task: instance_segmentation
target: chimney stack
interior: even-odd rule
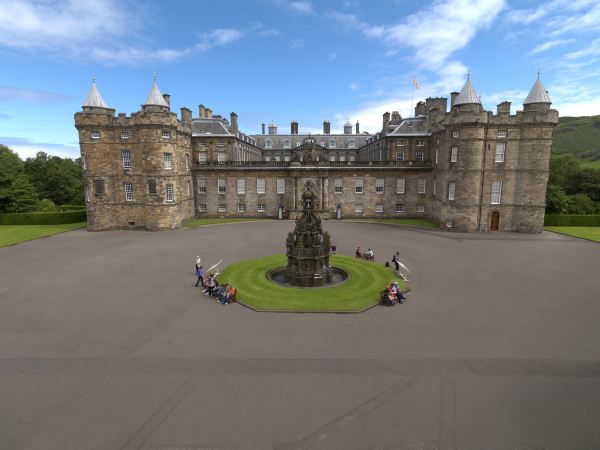
[[[383,127],[382,132],[384,135],[388,133],[389,124],[390,120],[390,114],[391,113],[387,112],[383,114]]]
[[[170,109],[170,95],[168,94],[163,94],[163,97]]]
[[[181,121],[186,124],[191,124],[192,122],[192,114],[191,110],[185,107],[184,107],[180,109],[181,113]]]
[[[323,123],[323,133],[326,134],[330,134],[330,122],[327,120],[326,119]]]
[[[359,134],[360,132],[359,121],[356,122],[355,130],[356,134]]]
[[[206,113],[205,114],[205,109],[204,105],[200,104],[199,107],[199,116],[200,118],[204,118]]]
[[[450,107],[451,109],[454,105],[456,98],[459,94],[458,92],[451,92],[451,103]]]
[[[206,108],[206,118],[212,118],[212,109],[208,108]]]
[[[231,112],[230,115],[230,127],[233,133],[237,133],[238,129],[238,123],[237,119],[238,117],[236,113],[235,112]]]
[[[265,124],[263,121],[261,124],[261,131],[262,135],[265,135]]]
[[[508,115],[510,114],[511,102],[505,101],[497,105],[497,115],[501,115],[502,114]]]
[[[295,120],[294,119],[291,123],[291,134],[294,135],[294,134],[297,135],[298,133],[298,122]]]

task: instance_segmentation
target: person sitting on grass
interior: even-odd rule
[[[360,247],[357,247],[355,254],[356,259],[357,258],[361,258],[362,257],[362,253],[361,252]]]
[[[403,303],[406,298],[403,294],[399,287],[398,282],[393,282],[391,286],[392,291],[394,294],[396,298],[399,303]]]
[[[387,306],[391,306],[395,305],[396,302],[390,285],[387,285],[385,289],[383,295],[383,301]]]

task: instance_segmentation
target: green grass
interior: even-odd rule
[[[0,225],[0,247],[19,243],[68,231],[84,227],[86,226],[86,222],[50,225]]]
[[[287,265],[286,255],[279,254],[258,259],[242,261],[229,265],[219,277],[219,282],[232,284],[237,290],[237,300],[257,310],[312,312],[347,312],[360,311],[380,302],[380,291],[393,280],[398,282],[404,291],[405,285],[392,269],[381,264],[357,259],[341,255],[330,255],[330,264],[345,270],[351,274],[350,279],[342,284],[331,287],[315,288],[306,288],[284,287],[268,280],[265,275],[269,270]]]
[[[600,169],[600,160],[592,161],[583,160],[579,160],[582,167],[598,169]]]
[[[545,230],[567,235],[585,239],[597,242],[600,242],[600,227],[593,227],[571,226],[548,226],[544,228]]]
[[[194,219],[182,224],[185,227],[191,228],[204,225],[208,225],[230,223],[251,221],[270,220],[274,219],[250,218],[202,218],[198,219]]]
[[[388,219],[383,218],[381,219],[349,219],[352,221],[356,221],[374,223],[388,223],[408,226],[415,227],[431,229],[439,229],[438,225],[430,221],[425,219],[414,218],[410,218]]]

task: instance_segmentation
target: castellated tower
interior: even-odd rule
[[[150,230],[169,229],[179,227],[183,221],[192,217],[194,212],[191,164],[191,111],[186,108],[181,108],[181,120],[170,110],[169,96],[161,94],[155,79],[142,110],[128,117],[121,113],[115,118],[115,111],[105,103],[94,82],[81,112],[75,113],[75,124],[79,135],[88,221],[88,230],[98,231],[119,228],[142,228]]]
[[[435,194],[432,203],[432,219],[440,224],[440,228],[461,231],[507,231],[542,232],[546,189],[553,132],[558,120],[558,111],[550,109],[550,99],[539,78],[524,103],[524,110],[511,115],[509,102],[500,103],[495,114],[484,110],[469,78],[460,93],[453,100],[450,111],[438,128],[434,127],[433,135],[435,156],[433,177]]]

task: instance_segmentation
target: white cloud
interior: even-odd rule
[[[289,43],[290,49],[295,49],[304,47],[305,43],[305,40],[296,38],[298,39],[292,39]]]
[[[358,90],[360,86],[356,83],[353,82],[349,84],[348,87],[351,90]]]
[[[556,40],[551,40],[543,43],[535,47],[530,53],[535,54],[543,52],[559,46],[568,44],[574,42],[572,39],[554,39]]]
[[[239,30],[230,28],[224,29],[216,29],[206,33],[201,34],[199,43],[194,47],[200,51],[206,51],[217,46],[222,46],[236,41],[242,38],[243,32]]]
[[[36,102],[43,101],[60,101],[70,99],[66,95],[37,90],[0,86],[0,100],[9,101],[13,100],[26,101],[32,101]]]
[[[304,14],[310,14],[314,13],[314,11],[311,3],[304,1],[293,1],[288,4],[290,9],[296,12]]]
[[[0,143],[14,150],[18,154],[21,159],[25,159],[29,157],[35,157],[36,153],[42,151],[50,155],[74,159],[80,157],[80,152],[78,147],[61,144],[51,143],[42,143],[36,142],[31,139],[26,138],[4,137],[0,137]]]

